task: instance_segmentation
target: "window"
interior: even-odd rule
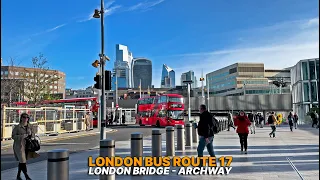
[[[311,101],[313,101],[313,102],[317,101],[317,91],[316,82],[311,82]]]
[[[307,62],[302,62],[302,66],[303,80],[308,80],[308,69]]]
[[[309,95],[309,84],[308,83],[304,83],[303,86],[304,101],[307,102],[311,101],[310,100]]]
[[[315,75],[316,77],[315,66],[315,62],[313,61],[309,61],[309,65],[310,77],[311,80],[317,79],[316,78]]]
[[[177,120],[175,119],[183,120],[184,118],[184,111],[168,111],[168,115],[170,119],[171,118]]]
[[[316,79],[319,79],[319,60],[316,60],[316,75],[317,75]]]
[[[161,96],[160,99],[160,103],[166,103],[167,101],[167,96]]]
[[[57,89],[57,86],[54,86],[54,89]]]
[[[19,74],[19,72],[15,72],[15,75],[18,76]]]
[[[229,74],[232,74],[237,72],[237,68],[235,68],[237,67],[233,68],[229,70]]]
[[[164,110],[160,110],[158,114],[158,117],[166,117],[166,111]]]

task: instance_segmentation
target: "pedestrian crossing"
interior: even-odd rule
[[[248,154],[241,154],[240,149],[239,137],[233,130],[220,132],[214,139],[214,147],[217,158],[224,156],[233,156],[232,169],[229,175],[219,176],[215,176],[214,179],[288,179],[292,180],[296,179],[300,179],[299,174],[305,179],[319,179],[319,136],[304,130],[297,130],[293,133],[286,127],[281,127],[277,129],[277,138],[270,138],[268,135],[272,129],[266,128],[256,128],[256,134],[249,134],[248,143]],[[88,171],[88,156],[96,157],[100,154],[98,149],[70,155],[70,179],[98,179],[98,176],[91,176],[87,175]],[[167,176],[116,176],[117,180],[133,179],[146,180],[150,178],[155,179],[164,180],[169,176],[178,179],[198,179],[200,176],[177,176],[177,173],[172,173]],[[32,178],[41,180],[46,177],[46,162],[39,162],[28,166],[28,171],[32,172]],[[121,141],[116,143],[116,156],[127,157],[131,152],[130,141]],[[192,147],[188,147],[183,151],[176,151],[176,156],[184,157],[185,156],[197,156],[197,145],[195,142]],[[144,137],[143,147],[144,145],[144,156],[151,156],[152,146],[151,137]],[[16,172],[15,168],[10,170],[3,171],[1,176],[5,179],[11,179]],[[162,136],[162,153],[165,157],[165,133]],[[213,179],[212,175],[203,175],[200,179]],[[204,155],[209,156],[205,148]]]

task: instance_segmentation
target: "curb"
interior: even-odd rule
[[[41,140],[41,144],[44,143],[57,141],[62,140],[75,139],[73,138],[84,137],[89,136],[97,134],[100,134],[100,132],[91,132],[89,133],[77,135],[76,134],[71,136],[61,137],[52,138],[52,139]],[[1,146],[1,150],[5,150],[12,147],[13,145],[13,143],[9,143],[11,144]],[[104,132],[109,133],[113,133],[117,131],[118,130],[112,129],[109,130]]]

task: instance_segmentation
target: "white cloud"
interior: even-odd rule
[[[165,1],[166,0],[156,0],[158,1],[146,2],[142,2],[132,6],[128,8],[128,12],[129,11],[144,10],[143,11],[149,10],[153,7],[156,6]]]
[[[179,85],[181,73],[191,70],[193,70],[198,79],[201,75],[202,68],[205,74],[238,62],[260,62],[265,64],[265,68],[281,69],[295,65],[300,59],[315,58],[319,57],[319,26],[318,18],[315,18],[302,21],[286,22],[263,28],[248,30],[247,37],[240,36],[247,41],[232,45],[227,48],[218,50],[214,50],[210,52],[194,52],[186,54],[181,54],[170,56],[176,62],[181,62],[180,66],[172,67],[176,72],[176,81]]]
[[[53,28],[47,30],[44,32],[51,32],[56,30],[60,28],[65,26],[67,24],[63,24],[59,25]]]

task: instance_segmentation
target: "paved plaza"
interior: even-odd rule
[[[268,134],[271,131],[269,127],[257,128],[256,134],[250,134],[248,142],[248,154],[241,154],[240,150],[238,137],[234,130],[224,131],[216,135],[214,142],[215,150],[217,157],[224,156],[233,156],[232,169],[228,176],[217,176],[213,179],[257,179],[265,180],[278,179],[299,180],[300,178],[287,159],[289,158],[305,180],[319,180],[319,130],[307,127],[295,130],[291,133],[288,127],[282,126],[277,129],[277,138],[270,138]],[[98,179],[98,176],[91,176],[87,175],[88,171],[88,156],[98,157],[99,150],[96,149],[70,155],[70,180]],[[47,161],[40,162],[28,165],[28,172],[33,180],[42,180],[46,179],[47,174]],[[120,141],[116,143],[116,156],[130,156],[130,141]],[[152,178],[159,179],[164,179],[168,176],[116,176],[116,179],[135,179],[139,180]],[[1,172],[1,177],[6,180],[15,179],[17,168],[5,170]],[[181,156],[196,156],[196,143],[192,147],[186,148],[185,152],[176,151],[176,155]],[[151,156],[151,137],[144,137],[144,156]],[[180,179],[195,179],[200,176],[181,176],[171,173],[169,178]],[[165,155],[165,134],[163,134],[163,155]],[[212,176],[201,176],[201,179],[212,179]],[[205,149],[205,155],[208,155],[207,151]]]

